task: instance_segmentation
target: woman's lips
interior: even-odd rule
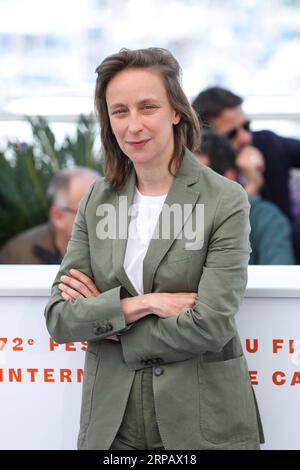
[[[133,147],[134,148],[141,148],[145,146],[148,141],[149,143],[150,139],[143,139],[145,140],[135,141],[127,141],[127,144]]]

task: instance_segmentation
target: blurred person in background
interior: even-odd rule
[[[300,140],[280,136],[268,130],[264,130],[252,132],[250,128],[250,122],[247,118],[242,108],[243,99],[239,96],[226,89],[216,86],[201,91],[193,102],[193,106],[197,113],[199,118],[205,127],[211,127],[219,133],[227,137],[237,157],[251,165],[259,171],[263,172],[264,182],[260,192],[263,198],[277,205],[293,223],[293,230],[294,246],[297,260],[300,264],[300,248],[299,244],[300,234],[300,221],[293,218],[289,186],[289,169],[300,167]]]
[[[250,257],[249,264],[260,265],[289,265],[295,263],[292,243],[291,228],[290,223],[288,219],[277,206],[263,199],[259,193],[263,183],[263,177],[261,167],[252,165],[250,160],[242,154],[236,158],[233,150],[228,141],[225,137],[210,130],[203,131],[200,147],[195,153],[198,160],[211,168],[218,173],[232,180],[241,182],[248,195],[251,206],[249,218],[251,227],[250,238],[250,242],[252,250]]]
[[[0,264],[60,264],[62,259],[66,252],[67,247],[76,213],[81,199],[94,181],[101,176],[94,170],[78,166],[65,169],[56,174],[50,183],[47,192],[47,196],[49,208],[48,216],[49,220],[45,223],[29,229],[14,237],[6,244],[0,252]]]

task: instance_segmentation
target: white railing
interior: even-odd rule
[[[49,296],[51,285],[60,266],[32,266],[28,265],[4,266],[0,267],[0,384],[1,424],[3,431],[1,436],[0,449],[75,449],[79,423],[80,403],[85,344],[80,343],[70,343],[66,345],[57,345],[48,337],[43,312]],[[237,324],[249,367],[250,376],[259,404],[266,440],[263,449],[300,449],[300,440],[298,427],[300,408],[299,394],[300,378],[300,266],[250,266],[248,284],[244,301],[237,318]]]

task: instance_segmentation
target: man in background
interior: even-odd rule
[[[251,165],[255,169],[263,173],[264,182],[260,190],[261,197],[277,205],[290,220],[293,225],[294,246],[296,251],[297,260],[300,264],[300,249],[299,245],[300,233],[300,220],[294,220],[289,188],[289,169],[300,167],[300,140],[280,136],[270,131],[266,130],[251,132],[249,122],[242,108],[243,99],[226,89],[216,86],[205,89],[193,100],[193,105],[204,127],[210,127],[227,138],[237,158],[246,162],[247,166]]]
[[[81,199],[94,181],[95,181],[101,176],[94,170],[79,166],[68,169],[65,169],[61,171],[54,177],[49,186],[47,192],[47,196],[49,208],[48,216],[49,220],[45,223],[29,229],[16,236],[8,242],[0,252],[0,264],[59,264],[66,252],[68,242],[70,238],[75,216]]]
[[[217,132],[225,136],[229,141],[236,155],[251,160],[254,155],[253,163],[264,171],[264,184],[261,190],[261,195],[275,204],[291,219],[291,205],[288,186],[289,170],[300,166],[300,140],[280,136],[270,131],[266,130],[251,132],[249,122],[241,106],[243,102],[242,98],[221,87],[211,87],[201,92],[193,102],[193,106],[205,127],[211,127]]]
[[[236,159],[233,150],[225,137],[211,131],[203,131],[200,146],[196,153],[198,160],[211,168],[218,173],[230,179],[241,183],[248,194],[249,201],[251,206],[250,211],[250,224],[251,228],[250,237],[250,243],[252,250],[250,257],[249,264],[258,265],[289,265],[295,263],[291,235],[291,229],[289,220],[276,205],[262,199],[259,193],[260,189],[263,184],[263,179],[262,172],[254,168],[250,165],[247,166],[247,161],[244,157]]]

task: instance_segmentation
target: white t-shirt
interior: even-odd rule
[[[143,294],[143,261],[145,256],[163,205],[167,195],[155,196],[146,196],[141,194],[136,187],[133,202],[133,208],[128,231],[128,238],[124,262],[124,268],[128,277],[138,293],[139,294]]]

